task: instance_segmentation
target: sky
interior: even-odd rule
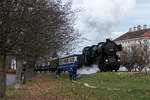
[[[150,12],[149,14],[150,8],[150,0],[136,0],[136,4],[134,8],[130,14],[130,15],[126,17],[126,19],[121,22],[119,26],[114,30],[117,31],[128,31],[129,28],[132,27],[139,25],[142,25],[147,24],[148,28],[150,28]]]
[[[110,38],[114,39],[118,37],[128,31],[130,27],[147,24],[149,28],[150,26],[150,12],[149,14],[150,8],[150,0],[73,0],[73,9],[81,9],[80,13],[77,14],[78,17],[76,21],[75,28],[76,28],[82,33],[82,37],[87,38],[90,42],[83,44],[84,46],[93,45],[105,40],[106,38]]]

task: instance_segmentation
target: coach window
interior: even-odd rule
[[[78,61],[77,60],[77,57],[74,57],[74,62]]]
[[[59,60],[59,64],[61,64],[61,60]]]
[[[72,61],[72,57],[70,58],[68,59],[70,59],[69,63],[73,62]]]
[[[68,58],[68,63],[70,63],[70,58]]]
[[[74,62],[74,57],[72,57],[72,62]]]
[[[70,58],[70,63],[74,62],[73,61],[73,57]]]
[[[63,64],[67,63],[66,62],[65,58],[64,60],[63,58]]]
[[[62,64],[65,64],[65,62],[63,58],[62,60]]]
[[[67,58],[70,60],[67,62],[71,63],[71,58]]]
[[[64,63],[63,59],[58,61],[60,62],[58,63],[63,64]]]
[[[73,57],[70,58],[70,63],[74,62],[73,61]]]
[[[67,64],[68,63],[68,59],[64,59],[64,64]]]
[[[48,62],[48,65],[50,65],[50,62]]]

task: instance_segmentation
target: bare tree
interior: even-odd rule
[[[73,22],[72,18],[74,15],[74,11],[71,10],[71,4],[72,3],[68,2],[65,4],[62,3],[61,0],[49,0],[51,1],[45,0],[1,0],[0,3],[0,82],[0,97],[5,97],[6,85],[5,60],[6,56],[9,55],[16,56],[17,60],[17,73],[18,81],[17,81],[20,85],[20,79],[22,67],[22,62],[26,61],[28,65],[26,66],[30,66],[33,67],[37,59],[42,58],[48,58],[54,54],[56,54],[60,51],[63,51],[63,48],[66,48],[68,44],[70,46],[70,42],[74,41],[78,33],[75,33],[75,31],[73,27]]]
[[[149,50],[149,45],[148,40],[144,40],[141,42],[140,40],[140,48],[139,46],[140,51],[139,49],[140,53],[139,51],[140,56],[138,57],[140,57],[138,63],[138,67],[139,71],[143,71],[141,70],[149,64],[149,59],[150,55]]]
[[[149,49],[148,41],[146,40],[142,40],[144,41],[138,41],[138,44],[134,43],[136,44],[130,45],[132,46],[127,48],[129,49],[124,49],[122,53],[121,54],[122,63],[129,71],[133,68],[134,68],[136,72],[138,68],[138,71],[142,71],[142,70],[145,66],[149,64],[149,60],[150,56]]]
[[[149,47],[150,49],[149,45],[149,41],[148,40],[144,40],[143,46],[144,58],[144,62],[145,66],[148,66],[149,62],[150,64],[149,58],[150,60],[150,54]]]
[[[123,50],[120,55],[121,63],[121,65],[125,66],[128,70],[129,71],[133,70],[132,69],[131,57],[128,51],[128,50],[123,49]]]

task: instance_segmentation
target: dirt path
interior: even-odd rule
[[[53,90],[62,84],[61,81],[56,81],[55,79],[55,81],[48,78],[45,78],[41,77],[43,78],[38,78],[34,79],[37,81],[33,83],[30,83],[24,86],[24,87],[26,90],[25,94],[23,96],[11,98],[12,99],[6,99],[9,100],[66,100],[63,95],[59,94],[55,94],[54,95]]]

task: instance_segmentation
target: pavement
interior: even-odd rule
[[[9,85],[14,84],[16,80],[16,75],[11,74],[7,74],[6,80],[6,84]]]

